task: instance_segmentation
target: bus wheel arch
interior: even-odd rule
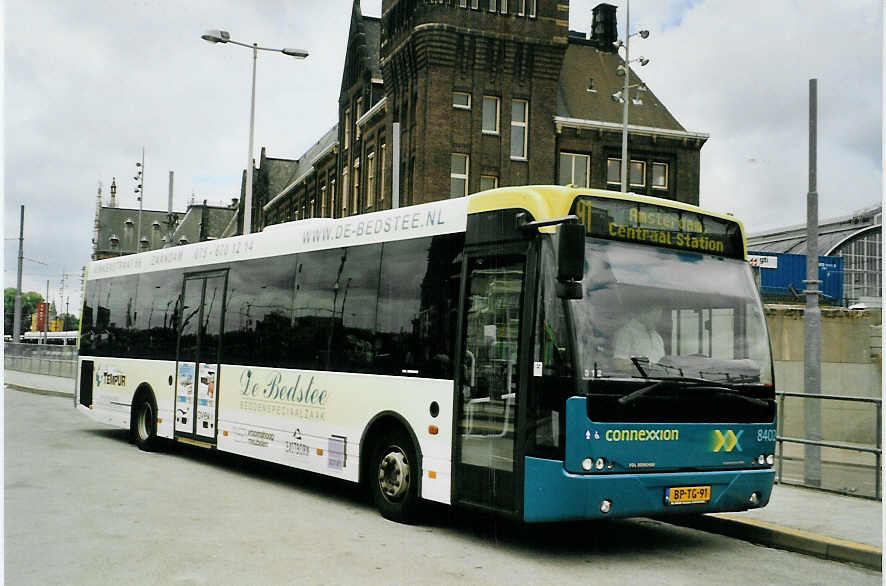
[[[384,517],[394,521],[407,523],[415,519],[421,494],[422,458],[420,447],[414,432],[407,422],[398,414],[391,412],[384,412],[376,415],[370,422],[361,438],[360,459],[360,481],[366,484],[378,510]]]
[[[131,406],[130,427],[130,434],[133,441],[142,451],[153,451],[157,449],[159,441],[157,434],[157,403],[152,388],[146,383],[142,383],[135,392]]]

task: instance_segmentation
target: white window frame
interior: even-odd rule
[[[511,159],[524,161],[528,159],[528,135],[529,131],[528,127],[529,107],[529,101],[524,99],[513,99],[512,102],[511,127],[511,132],[513,133],[514,127],[522,127],[523,131],[523,136],[522,155],[509,154]],[[523,121],[515,121],[513,115],[513,103],[523,103]],[[511,147],[509,144],[509,151]]]
[[[479,10],[479,0],[471,0],[471,9],[477,10],[478,8]]]
[[[358,213],[359,207],[359,196],[360,174],[360,159],[355,157],[353,165],[352,185],[353,189],[352,204],[352,213]]]
[[[586,188],[590,187],[590,161],[591,157],[589,154],[577,153],[565,151],[561,151],[560,156],[566,156],[570,157],[571,163],[570,181],[569,184],[575,185],[578,187],[582,187]],[[580,158],[584,158],[586,183],[583,185],[579,185],[575,183],[575,171],[576,161]]]
[[[609,157],[607,160],[607,184],[614,185],[620,185],[621,183],[620,177],[621,169],[621,161],[620,157]],[[646,163],[645,161],[630,159],[631,166],[635,163],[642,165],[642,173],[643,183],[633,183],[631,180],[631,169],[628,170],[628,183],[629,187],[646,187]],[[608,175],[608,167],[609,161],[619,161],[619,177],[618,181],[610,181]]]
[[[348,147],[350,140],[350,108],[346,108],[344,115],[344,144],[343,148],[346,150]]]
[[[496,96],[489,96],[483,95],[483,105],[481,113],[481,122],[482,134],[489,135],[500,135],[500,113],[501,99]],[[489,130],[484,127],[485,122],[486,104],[487,100],[495,100],[495,126],[494,130]]]
[[[517,14],[519,16],[524,16],[525,12],[525,10],[526,0],[516,0],[518,1]]]
[[[380,167],[379,178],[379,195],[378,200],[380,205],[384,200],[385,196],[386,154],[386,143],[381,143],[380,148],[380,158],[379,163]]]
[[[488,189],[494,189],[498,187],[498,182],[499,178],[494,175],[480,175],[480,191],[484,191]],[[483,183],[484,179],[487,180],[492,180],[492,187],[484,188]]]
[[[342,168],[342,197],[340,202],[341,206],[341,214],[343,218],[347,215],[347,206],[349,199],[349,182],[348,184],[349,170],[346,161]]]
[[[499,0],[499,9],[500,13],[504,15],[508,14],[508,0]]]
[[[497,4],[496,0],[489,0],[489,4],[488,8],[489,12],[497,12]]]
[[[464,193],[459,196],[452,193],[452,188],[450,185],[450,198],[466,196],[468,194],[469,172],[470,156],[466,153],[451,153],[450,161],[454,157],[459,156],[464,157],[465,166],[465,170],[464,174],[456,173],[452,168],[452,163],[450,166],[450,177],[451,181],[454,179],[460,179],[464,181]]]
[[[458,109],[471,110],[471,94],[468,92],[454,91],[452,92],[453,98],[452,107]],[[467,96],[467,105],[459,104],[455,103],[455,95],[463,96]]]
[[[320,187],[321,210],[320,217],[326,217],[327,205],[327,188],[326,183]]]
[[[658,161],[653,161],[652,166],[653,170],[652,177],[653,182],[651,186],[653,189],[662,190],[667,190],[669,186],[669,165],[670,164]],[[662,166],[664,169],[664,185],[657,185],[654,183],[655,175],[655,170],[656,166]]]
[[[537,0],[529,0],[530,5],[529,8],[529,17],[532,18],[536,18],[536,16]]]
[[[366,207],[369,208],[373,207],[375,202],[375,196],[374,192],[375,188],[375,151],[370,151],[367,156],[367,181],[366,192],[367,196],[366,203]]]

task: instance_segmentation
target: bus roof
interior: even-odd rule
[[[316,250],[409,239],[466,231],[467,215],[500,209],[526,209],[536,221],[566,216],[575,198],[579,195],[637,201],[704,214],[740,223],[731,216],[708,212],[688,204],[658,198],[593,189],[556,186],[518,186],[493,189],[464,197],[335,219],[313,218],[268,226],[262,232],[190,244],[90,262],[87,279],[95,279],[139,273],[199,266],[208,268],[215,264]],[[540,229],[546,232],[556,231],[554,227]]]

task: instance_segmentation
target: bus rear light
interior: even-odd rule
[[[586,458],[581,462],[582,468],[586,471],[590,471],[593,467],[593,462],[591,458]]]
[[[429,424],[428,429],[429,434],[433,435],[437,435],[439,431],[438,426],[434,425],[430,425]]]

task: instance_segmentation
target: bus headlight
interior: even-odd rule
[[[609,499],[601,501],[600,507],[600,511],[605,514],[606,513],[610,512],[612,503]]]
[[[757,463],[761,465],[763,465],[766,463],[766,459],[764,455],[763,456],[762,454],[757,457]]]
[[[766,464],[770,465],[770,466],[774,464],[774,455],[772,454],[770,454],[766,456]]]
[[[602,458],[598,458],[596,461],[595,465],[597,470],[603,470],[605,466],[605,460]]]
[[[593,467],[593,462],[591,458],[585,458],[582,462],[581,464],[582,468],[586,471],[591,471]]]

